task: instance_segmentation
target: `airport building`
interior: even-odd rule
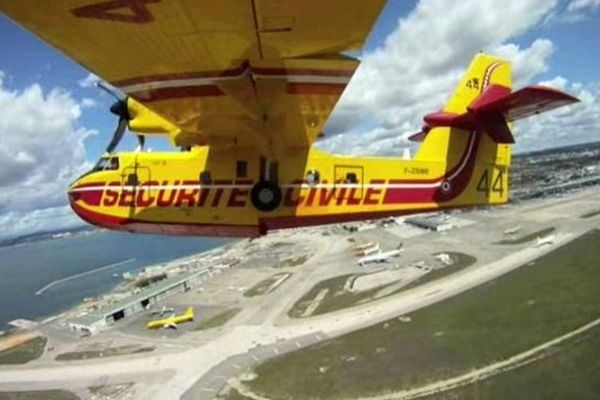
[[[447,231],[455,227],[451,219],[448,215],[442,214],[436,214],[432,215],[406,218],[405,222],[412,225],[422,228],[431,230],[436,232],[440,232]]]
[[[117,321],[147,309],[151,305],[172,295],[185,292],[196,286],[209,277],[209,271],[206,267],[204,270],[183,273],[167,278],[142,289],[133,292],[128,296],[116,302],[95,310],[87,312],[69,321],[69,326],[71,330],[89,334],[94,334],[111,325]]]

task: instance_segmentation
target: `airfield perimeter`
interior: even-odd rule
[[[62,399],[121,399],[212,399],[219,395],[229,399],[262,398],[279,398],[275,388],[272,397],[254,392],[252,382],[245,383],[260,362],[300,349],[298,355],[288,354],[290,362],[304,354],[302,348],[321,342],[323,354],[331,347],[328,340],[378,323],[411,325],[411,314],[429,305],[442,302],[418,312],[431,310],[451,304],[444,300],[481,285],[519,268],[600,226],[600,187],[593,187],[562,196],[488,209],[478,209],[452,214],[461,226],[445,233],[431,232],[402,223],[351,233],[338,226],[279,232],[251,242],[240,241],[226,250],[249,259],[204,282],[201,290],[196,289],[167,298],[157,309],[164,304],[179,311],[189,305],[194,306],[198,319],[178,330],[146,331],[144,325],[151,317],[145,312],[118,323],[111,329],[94,336],[80,339],[69,332],[61,317],[42,323],[36,329],[48,340],[44,354],[38,359],[23,365],[0,365],[0,397],[11,391],[44,391],[39,398]],[[597,327],[599,314],[584,323],[536,343],[521,351],[448,377],[439,377],[422,385],[392,394],[390,398],[408,398],[433,394],[527,364],[542,351]],[[395,249],[401,241],[404,249],[400,256],[387,262],[362,268],[357,265],[353,245],[377,241],[384,250]],[[265,255],[282,249],[291,254],[297,252],[311,256],[303,263],[283,265]],[[436,253],[461,255],[465,265],[444,272]],[[536,232],[554,236],[550,243],[536,247]],[[515,326],[498,326],[498,337],[507,334]],[[327,391],[312,395],[331,398]],[[329,365],[316,373],[326,376]],[[365,367],[362,373],[368,378],[371,367]],[[430,274],[439,279],[428,279],[424,271]],[[516,226],[517,233],[507,235]],[[63,388],[65,392],[47,392]],[[227,393],[227,382],[233,389]]]

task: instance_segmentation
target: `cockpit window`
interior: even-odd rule
[[[113,170],[118,170],[119,168],[119,161],[118,157],[102,157],[98,162],[94,168],[92,172],[102,171]]]

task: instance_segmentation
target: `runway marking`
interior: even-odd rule
[[[241,369],[241,366],[235,363],[231,363],[232,366],[237,369]]]
[[[279,354],[279,350],[277,348],[273,348],[275,349],[273,350],[275,354]]]
[[[253,354],[250,354],[252,358],[256,361],[258,360],[258,357]]]
[[[302,347],[301,346],[300,342],[298,341],[295,342],[295,343],[298,348]]]
[[[216,390],[217,389],[203,387],[199,389],[206,392],[215,392]]]

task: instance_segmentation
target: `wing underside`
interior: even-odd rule
[[[361,48],[386,0],[323,0],[202,0],[0,0],[0,10],[12,19],[180,128],[173,138],[177,145],[199,144],[222,145],[271,145],[275,142],[294,147],[307,147],[319,136],[328,117],[358,65],[358,61],[340,54]]]

